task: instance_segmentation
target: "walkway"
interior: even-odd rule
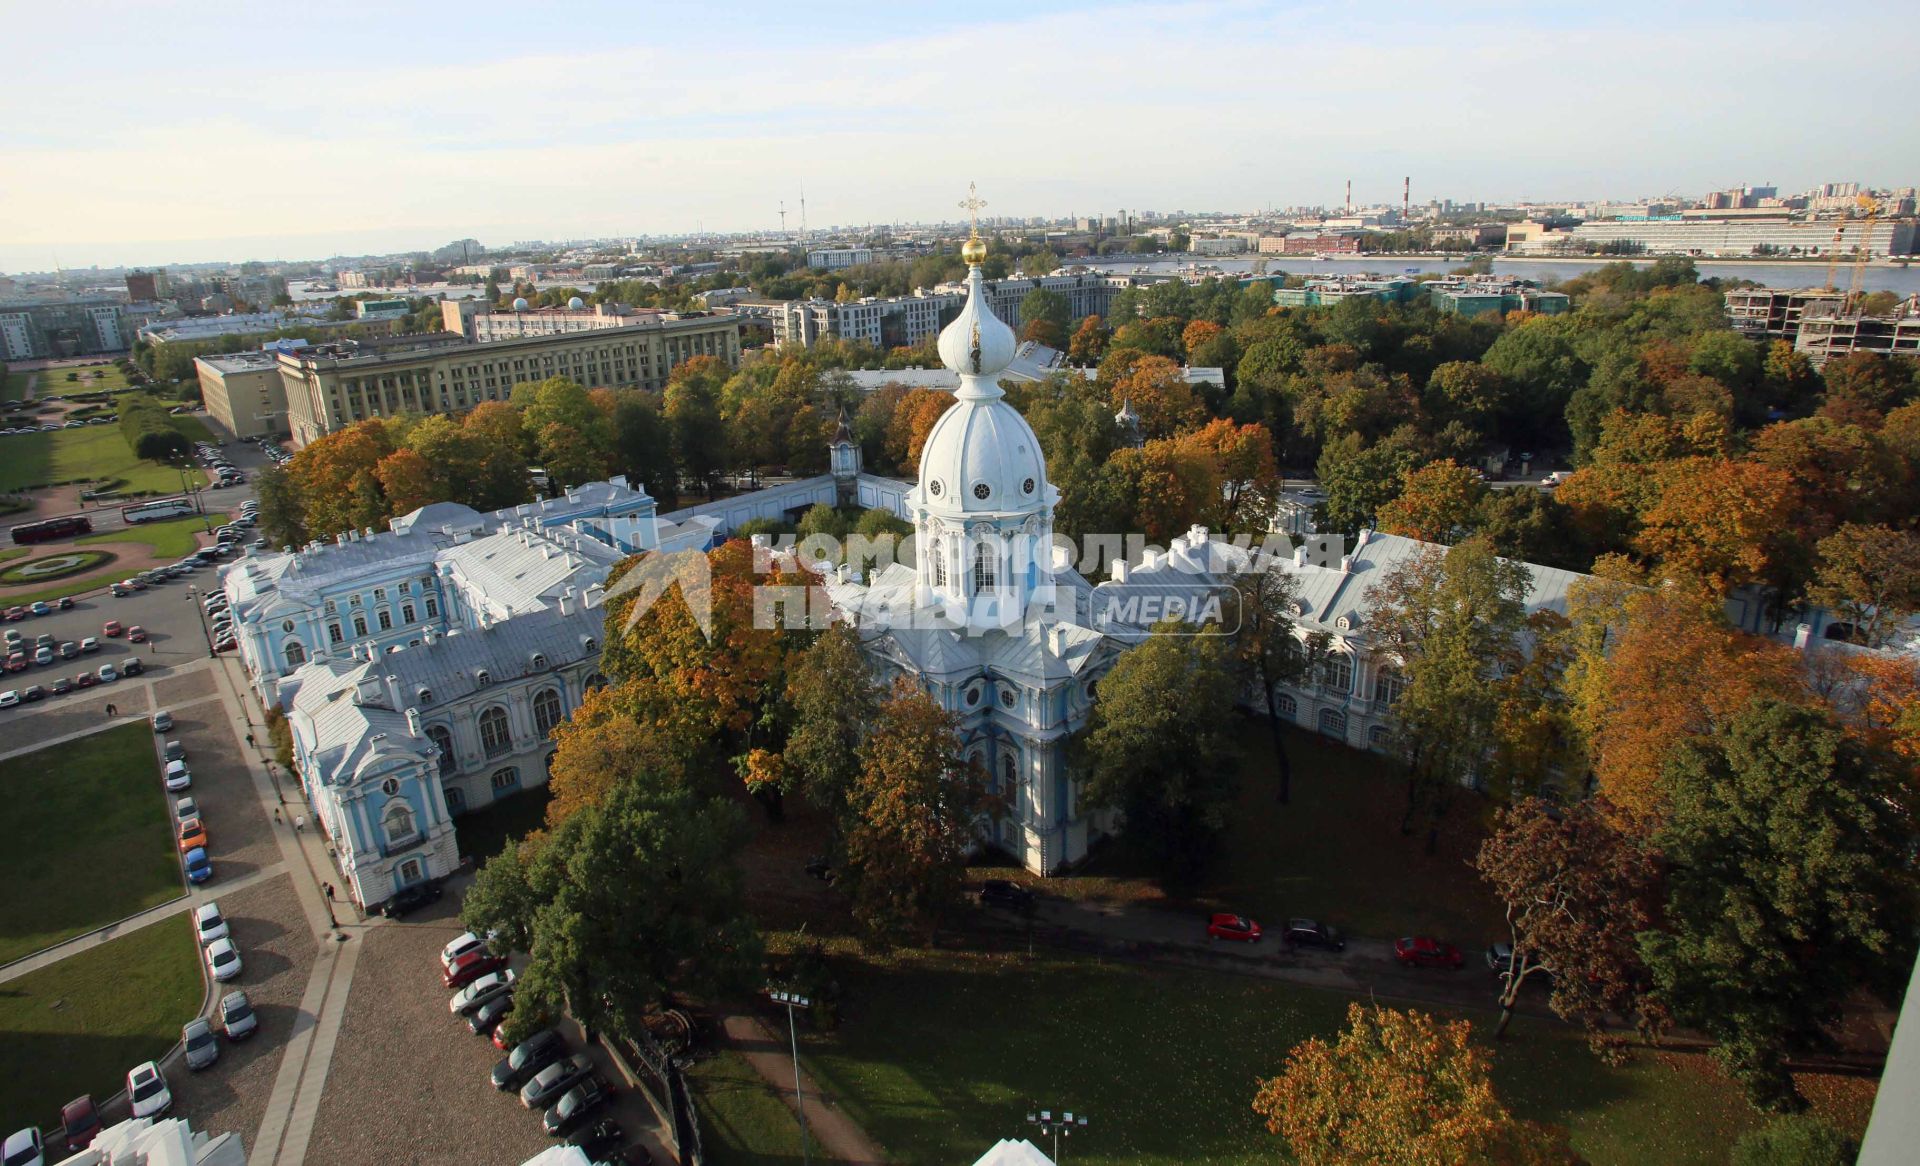
[[[801,1088],[807,1098],[803,1119],[810,1136],[827,1158],[865,1166],[879,1166],[888,1159],[862,1128],[840,1109],[831,1107],[813,1078],[802,1070]],[[794,1066],[790,1040],[775,1036],[759,1018],[741,1014],[728,1014],[721,1019],[729,1043],[797,1114],[802,1110],[793,1094]]]

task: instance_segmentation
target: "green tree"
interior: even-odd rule
[[[1805,1105],[1785,1064],[1790,1051],[1816,1041],[1861,980],[1891,984],[1912,961],[1914,936],[1906,789],[1884,760],[1865,751],[1825,712],[1760,698],[1712,733],[1681,743],[1664,767],[1670,802],[1665,823],[1653,837],[1670,864],[1665,930],[1644,933],[1640,943],[1658,992],[1679,1023],[1699,1028],[1717,1041],[1714,1055],[1760,1107],[1799,1109]]]
[[[252,484],[259,504],[258,518],[262,535],[272,544],[297,547],[305,544],[310,538],[299,490],[285,469],[276,465],[269,465],[254,471]]]
[[[677,476],[674,472],[671,432],[657,398],[637,393],[622,393],[617,396],[611,420],[611,457],[615,470],[643,487],[655,499],[660,511],[669,512],[678,506]]]
[[[604,803],[584,807],[524,854],[510,850],[485,865],[463,904],[462,921],[478,933],[499,929],[510,945],[528,951],[528,964],[517,983],[514,1022],[518,1033],[535,1017],[570,1014],[589,1030],[637,1031],[648,1011],[666,1002],[672,991],[738,990],[750,984],[759,966],[759,938],[744,913],[743,885],[737,858],[744,828],[738,808],[721,799],[707,800],[673,782],[643,775],[615,784]]]
[[[1084,794],[1089,805],[1119,810],[1124,816],[1123,838],[1156,861],[1169,885],[1183,884],[1197,874],[1210,856],[1231,804],[1238,751],[1233,714],[1240,690],[1232,640],[1212,629],[1172,622],[1156,625],[1145,641],[1121,657],[1104,680],[1080,745],[1089,776]]]
[[[1063,338],[1067,336],[1072,322],[1070,305],[1064,297],[1043,287],[1033,289],[1023,300],[1020,307],[1020,318],[1023,326],[1030,326],[1037,322],[1043,321],[1050,325],[1052,334]]]
[[[1319,506],[1319,527],[1352,535],[1373,525],[1377,512],[1398,495],[1407,474],[1426,461],[1422,451],[1396,436],[1369,446],[1360,434],[1350,433],[1328,443],[1316,466],[1318,481],[1326,496]]]
[[[1869,647],[1880,648],[1920,609],[1920,536],[1911,531],[1849,523],[1818,543],[1819,563],[1808,598],[1842,616],[1851,626],[1857,639]]]
[[[1276,563],[1255,561],[1252,570],[1236,575],[1233,582],[1238,593],[1239,625],[1236,637],[1243,668],[1262,688],[1276,765],[1277,799],[1282,805],[1290,802],[1291,762],[1287,752],[1278,701],[1280,686],[1299,683],[1317,667],[1329,644],[1329,634],[1321,632],[1298,636],[1292,613],[1299,591],[1299,578]]]
[[[717,380],[725,368],[716,359],[701,357],[678,367],[665,392],[664,413],[670,430],[676,467],[683,479],[703,485],[710,499],[717,497],[719,475],[726,464],[726,431],[718,405]]]

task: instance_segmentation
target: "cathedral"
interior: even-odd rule
[[[1068,739],[1086,724],[1098,682],[1128,642],[1094,625],[1092,587],[1053,546],[1053,513],[1058,497],[1034,431],[1007,401],[995,378],[1013,361],[1018,347],[1014,331],[989,308],[981,268],[986,246],[976,237],[962,251],[969,265],[966,305],[938,339],[942,362],[960,377],[954,404],[937,420],[922,450],[917,481],[903,499],[903,516],[913,524],[917,552],[911,565],[895,562],[864,581],[846,571],[826,583],[836,610],[854,626],[882,684],[908,675],[961,720],[962,751],[979,765],[1006,811],[985,829],[992,842],[1034,872],[1051,873],[1084,857],[1091,841],[1111,825],[1105,814],[1083,807],[1067,753]]]

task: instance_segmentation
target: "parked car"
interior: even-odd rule
[[[1443,967],[1457,969],[1464,965],[1464,956],[1457,947],[1425,936],[1402,937],[1394,942],[1394,957],[1403,965],[1413,967]]]
[[[43,686],[35,684],[27,687],[21,691],[21,701],[30,703],[44,699],[48,695],[46,690]]]
[[[221,1031],[232,1041],[240,1041],[254,1034],[258,1029],[258,1018],[245,991],[237,990],[226,995],[221,999],[217,1012]]]
[[[174,728],[174,720],[169,710],[161,710],[152,715],[152,727],[156,733],[162,733],[170,731]]]
[[[120,664],[120,674],[125,677],[132,677],[141,675],[144,671],[144,665],[141,659],[137,656],[129,657]]]
[[[229,935],[229,927],[222,915],[217,901],[210,901],[197,907],[194,912],[194,920],[196,935],[201,946],[206,946]]]
[[[1206,930],[1209,938],[1258,943],[1263,933],[1258,923],[1245,916],[1226,913],[1217,913],[1212,915]]]
[[[180,850],[185,853],[197,848],[203,848],[209,845],[207,833],[200,819],[196,817],[185,820],[179,824],[178,835],[178,842]]]
[[[91,672],[83,672],[75,675],[73,679],[73,684],[80,689],[85,689],[95,687],[100,683],[97,676]]]
[[[443,985],[449,989],[461,988],[482,976],[498,971],[507,965],[507,959],[482,947],[470,951],[457,958],[443,973]]]
[[[551,1108],[543,1115],[542,1124],[546,1133],[553,1137],[563,1136],[584,1122],[591,1113],[611,1097],[613,1091],[597,1079],[591,1077],[572,1088]]]
[[[157,1116],[167,1111],[174,1102],[165,1078],[155,1062],[149,1061],[138,1066],[128,1073],[127,1086],[131,1115],[136,1118]]]
[[[524,1106],[530,1109],[543,1109],[557,1100],[577,1084],[593,1074],[593,1064],[590,1056],[583,1052],[552,1063],[539,1071],[521,1088],[519,1096]]]
[[[73,641],[62,641],[57,646],[57,651],[62,659],[73,659],[78,657],[83,650],[79,644]]]
[[[1022,912],[1031,911],[1036,904],[1036,895],[1032,890],[1009,880],[993,879],[982,882],[979,895],[982,906],[1002,908]]]
[[[46,666],[55,662],[56,656],[54,648],[50,646],[40,646],[35,649],[34,656],[34,663],[38,666]]]
[[[467,1022],[470,1029],[475,1035],[490,1036],[496,1032],[513,1006],[513,998],[511,992],[493,997],[473,1012]]]
[[[421,883],[401,889],[379,906],[379,913],[388,918],[398,918],[437,901],[443,893],[438,883]]]
[[[79,653],[91,653],[98,652],[101,646],[98,639],[94,637],[86,637],[79,643]]]
[[[615,1156],[620,1150],[626,1134],[613,1119],[603,1119],[573,1139],[573,1144],[579,1148],[591,1162],[600,1163],[616,1161]]]
[[[205,947],[205,957],[209,972],[215,981],[224,982],[237,978],[243,972],[243,962],[237,948],[229,938],[220,938]]]
[[[75,606],[75,600],[70,596],[64,596],[56,600],[56,606],[59,611],[72,610]]]
[[[29,658],[24,651],[16,650],[7,654],[4,664],[5,671],[11,673],[25,671],[29,665]]]
[[[217,1061],[220,1049],[211,1025],[204,1019],[194,1019],[182,1027],[181,1037],[186,1064],[190,1070],[199,1070],[210,1066]]]
[[[1337,929],[1310,919],[1296,918],[1288,920],[1282,941],[1291,946],[1319,948],[1332,951],[1343,951],[1346,945],[1345,939]]]
[[[566,1041],[556,1030],[548,1029],[534,1034],[516,1045],[509,1054],[495,1065],[491,1078],[493,1086],[498,1090],[516,1090],[530,1078],[566,1054]]]
[[[509,968],[478,978],[451,997],[449,1005],[450,1014],[458,1016],[469,1015],[496,996],[505,994],[510,991],[515,980],[515,973]]]
[[[103,626],[103,634],[110,638],[116,638],[122,635],[124,631],[124,627],[120,621],[109,619]]]
[[[0,1163],[4,1166],[45,1166],[45,1148],[39,1127],[27,1127],[10,1134],[0,1148]]]
[[[127,630],[126,638],[131,643],[142,643],[147,642],[148,637],[143,625],[130,625]]]
[[[0,693],[0,708],[9,708],[17,706],[22,702],[18,690],[8,690]]]
[[[464,932],[444,946],[440,954],[440,960],[444,972],[460,956],[483,946],[484,941],[473,932]]]
[[[177,792],[190,788],[192,781],[190,770],[184,761],[169,761],[166,766],[165,773],[166,788],[171,792]]]
[[[62,1112],[62,1132],[68,1153],[76,1153],[92,1144],[101,1131],[102,1127],[97,1108],[91,1095],[83,1095],[64,1105]]]
[[[109,663],[100,665],[96,670],[95,674],[101,683],[112,683],[120,679],[114,665]]]
[[[174,806],[176,819],[184,819],[190,817],[199,817],[197,803],[193,797],[189,795],[180,797],[175,799]]]
[[[169,739],[164,742],[163,749],[164,759],[168,762],[184,761],[186,757],[185,745],[177,739]]]
[[[206,848],[197,848],[188,852],[185,859],[186,872],[190,882],[196,884],[204,883],[212,877],[213,868]]]
[[[29,605],[30,613],[36,617],[49,615],[53,613],[55,609],[49,604],[44,601],[36,601]]]
[[[55,695],[62,695],[74,691],[75,683],[71,678],[61,677],[51,682],[50,691]]]

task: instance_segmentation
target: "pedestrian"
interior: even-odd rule
[[[256,748],[254,735],[250,731],[246,736],[246,743],[249,748]]]
[[[110,718],[117,715],[117,711],[116,706],[110,702],[105,707],[105,715]]]
[[[329,902],[335,901],[335,890],[331,883],[324,883],[323,886],[327,898]]]
[[[279,824],[283,822],[280,809],[275,806],[273,813],[276,824]]]
[[[296,815],[294,822],[294,827],[297,833],[303,832],[304,828],[304,816],[300,815]]]

